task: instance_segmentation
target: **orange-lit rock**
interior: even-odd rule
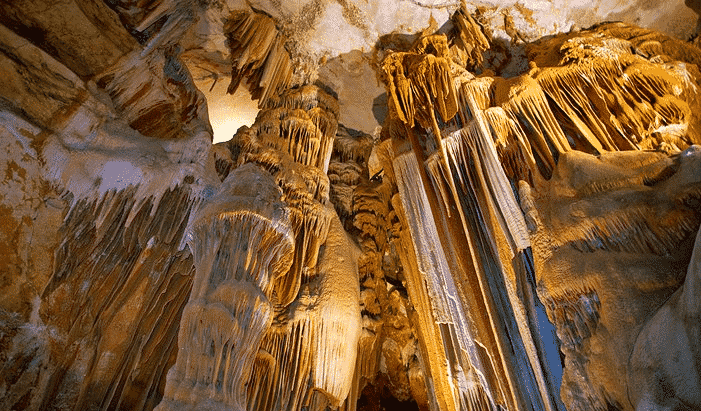
[[[0,232],[0,410],[344,410],[519,411],[700,409],[701,403],[698,292],[701,158],[698,40],[675,39],[650,28],[685,36],[692,33],[698,17],[676,0],[658,6],[642,2],[523,2],[519,4],[374,0],[325,2],[143,0],[65,1],[21,0],[0,5]],[[250,92],[258,113],[254,122],[228,132],[230,140],[212,145],[213,127],[246,114],[229,94],[242,84]],[[580,28],[601,19],[627,21]],[[207,108],[218,92],[216,110]]]

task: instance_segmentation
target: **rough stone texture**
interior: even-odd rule
[[[390,0],[350,1],[308,0],[291,2],[263,0],[249,2],[254,9],[264,11],[276,19],[278,30],[288,38],[286,48],[290,51],[295,67],[296,83],[313,81],[319,76],[339,93],[339,104],[350,109],[341,111],[341,121],[351,127],[371,134],[377,125],[370,116],[366,102],[382,98],[383,88],[376,89],[372,81],[358,82],[358,71],[368,72],[363,63],[357,64],[358,54],[372,54],[390,37],[395,35],[407,38],[410,44],[415,33],[444,26],[449,20],[451,14],[460,8],[461,1],[415,0]],[[566,0],[526,2],[490,0],[481,2],[467,2],[468,10],[476,13],[480,23],[494,40],[492,50],[486,57],[495,60],[495,65],[507,61],[509,56],[522,54],[519,45],[549,35],[585,27],[604,21],[622,21],[657,30],[685,40],[695,33],[697,14],[680,0],[655,4],[648,1],[607,1],[585,2]],[[196,21],[183,40],[184,58],[193,74],[205,67],[208,75],[224,79],[231,74],[224,24],[233,11],[248,8],[247,3],[239,0],[201,2]],[[330,63],[319,72],[316,64],[326,62]],[[203,91],[206,86],[197,84]]]
[[[27,136],[38,132],[37,128],[6,112],[1,132],[3,149],[2,172],[4,178],[2,184],[3,199],[2,214],[2,269],[2,300],[0,304],[6,310],[20,314],[25,321],[29,320],[30,314],[39,300],[42,291],[49,278],[53,265],[53,252],[61,239],[58,232],[66,205],[48,183],[41,178],[41,163],[35,150],[30,146],[31,142]]]
[[[349,410],[409,409],[432,410],[637,410],[701,409],[699,334],[699,264],[701,104],[698,39],[687,43],[696,26],[698,4],[553,1],[549,2],[327,1],[66,0],[57,3],[24,0],[0,3],[0,403],[0,409],[55,410]],[[225,102],[237,88],[257,100],[246,128],[228,131],[227,141],[212,146],[213,131],[238,103]],[[548,327],[555,326],[557,341],[548,341]],[[584,28],[600,20],[626,20]],[[218,110],[207,110],[216,95]]]
[[[698,404],[698,382],[694,372],[679,371],[686,377],[674,379],[664,367],[674,367],[671,357],[664,359],[654,355],[667,343],[649,341],[652,333],[665,335],[665,327],[678,327],[680,339],[687,338],[684,330],[671,319],[662,327],[660,319],[674,302],[667,300],[681,292],[692,247],[699,222],[699,210],[694,200],[699,190],[698,156],[692,148],[671,159],[657,153],[612,153],[599,158],[575,152],[561,158],[553,178],[539,189],[535,200],[539,216],[538,231],[533,235],[540,294],[558,331],[566,361],[563,382],[563,398],[571,409],[648,409],[641,402],[648,401],[648,407],[661,407],[670,404]],[[680,349],[691,369],[695,369],[698,356],[681,342]],[[697,274],[691,271],[686,276],[690,283]],[[663,395],[654,393],[664,389],[670,390]]]

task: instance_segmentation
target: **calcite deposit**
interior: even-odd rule
[[[642,411],[701,410],[701,79],[697,3],[548,0],[539,2],[398,0],[204,1],[178,0],[25,0],[0,2],[0,300],[0,410],[108,410],[363,411],[397,409],[441,411]]]

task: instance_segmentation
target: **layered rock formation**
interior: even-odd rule
[[[701,159],[700,50],[691,42],[625,23],[607,23],[580,30],[595,17],[620,16],[679,34],[690,34],[696,20],[682,17],[691,11],[665,12],[685,23],[673,27],[650,19],[651,8],[604,5],[583,12],[577,4],[525,5],[369,1],[307,2],[67,1],[26,0],[0,4],[0,143],[4,147],[0,239],[0,408],[18,410],[380,410],[701,410],[700,290]],[[206,102],[222,81],[230,94],[244,88],[258,103],[258,117],[226,141],[215,144]]]

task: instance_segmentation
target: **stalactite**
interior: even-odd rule
[[[682,89],[677,79],[654,66],[632,61],[626,62],[625,58],[619,57],[614,60],[602,58],[559,68],[545,69],[535,78],[557,105],[568,117],[578,132],[574,137],[578,139],[583,138],[590,148],[585,145],[584,150],[596,149],[596,152],[631,149],[636,148],[638,143],[646,140],[652,131],[660,127],[672,124],[686,123],[690,114],[687,104],[676,97]]]
[[[446,373],[447,381],[435,381],[440,384],[454,387],[453,398],[458,409],[475,410],[481,408],[469,408],[465,400],[475,395],[479,397],[478,391],[485,393],[484,401],[490,408],[495,407],[492,397],[494,386],[484,392],[484,388],[489,386],[484,376],[491,365],[484,364],[477,347],[474,333],[471,329],[471,322],[466,315],[459,295],[441,244],[439,232],[432,215],[426,214],[431,207],[422,186],[414,183],[421,180],[419,173],[419,165],[412,153],[394,157],[394,171],[397,178],[397,183],[411,233],[414,251],[417,258],[418,270],[422,275],[418,278],[407,277],[409,281],[420,281],[410,288],[425,286],[434,323],[439,325],[439,333],[433,337],[444,344],[440,352],[447,361],[448,369]],[[467,375],[474,380],[470,383],[466,379]],[[440,379],[438,375],[433,374],[432,379]]]
[[[427,170],[434,186],[446,185],[442,180],[451,175],[455,178],[460,197],[449,200],[450,194],[446,193],[446,207],[454,202],[465,209],[461,216],[466,227],[464,235],[468,235],[475,251],[477,276],[482,278],[482,292],[488,299],[487,307],[493,319],[491,327],[482,325],[479,335],[485,338],[493,331],[501,354],[502,365],[511,379],[502,389],[511,390],[518,407],[551,408],[552,400],[540,367],[539,354],[533,341],[532,332],[527,326],[525,304],[517,296],[514,269],[500,261],[505,257],[511,261],[511,256],[524,250],[530,245],[525,223],[506,176],[498,162],[497,156],[492,144],[493,140],[485,124],[478,126],[478,122],[484,122],[483,114],[473,104],[472,109],[478,120],[470,127],[463,129],[444,139],[448,156],[450,170],[441,170],[443,164],[435,154],[428,159]],[[503,331],[511,336],[510,341],[499,340]],[[505,247],[500,245],[500,236],[504,236]],[[518,353],[513,357],[504,353],[512,351]],[[516,374],[519,382],[518,386],[513,379]],[[530,387],[521,391],[526,384]]]
[[[587,85],[594,83],[586,77],[582,79],[581,74],[583,70],[577,66],[563,69],[543,70],[538,77],[539,84],[545,89],[561,110],[568,116],[577,128],[580,134],[591,147],[598,152],[615,149],[617,146],[610,136],[613,126],[610,122],[611,114],[605,106],[601,104],[602,98],[600,91],[588,90]],[[596,109],[605,110],[602,117],[595,114]],[[631,149],[632,145],[624,140],[626,148]]]
[[[334,141],[333,149],[338,155],[338,161],[345,163],[351,160],[358,164],[362,164],[367,163],[371,155],[374,144],[372,137],[366,134],[350,130],[343,126],[339,126]]]
[[[241,165],[254,163],[262,166],[281,190],[280,200],[284,202],[293,246],[290,266],[269,279],[275,287],[271,295],[273,323],[271,328],[263,327],[258,354],[249,352],[248,357],[253,359],[246,396],[247,409],[261,410],[278,409],[299,409],[304,406],[312,409],[337,408],[343,404],[355,383],[355,364],[361,327],[356,259],[334,212],[329,206],[330,182],[327,173],[337,127],[338,105],[335,99],[314,86],[304,86],[279,93],[260,104],[264,109],[250,128],[241,130],[227,146],[239,156],[234,162]],[[266,284],[258,282],[258,287],[265,292]]]
[[[523,217],[510,185],[502,168],[493,145],[490,136],[484,136],[474,127],[463,129],[444,140],[451,161],[450,165],[457,169],[460,164],[468,164],[472,162],[470,157],[478,157],[480,161],[478,165],[482,167],[481,173],[485,176],[486,187],[481,188],[487,190],[484,194],[491,197],[496,209],[500,213],[504,230],[512,240],[512,247],[514,251],[523,250],[530,246],[530,242]],[[469,189],[470,181],[463,177],[459,181],[465,191]],[[441,175],[446,175],[446,171],[441,171]],[[429,166],[429,170],[435,167]],[[436,175],[434,171],[431,175]]]
[[[440,409],[458,409],[451,384],[446,377],[447,373],[446,367],[448,363],[442,342],[439,337],[440,333],[432,310],[420,310],[416,313],[418,318],[417,329],[420,342],[421,357],[425,359],[424,368],[426,375],[427,391],[435,394],[429,398],[429,406]],[[407,229],[397,228],[397,236],[392,243],[404,252],[398,253],[405,271],[407,289],[415,306],[428,306],[430,302],[428,288],[422,286],[418,263],[410,233]],[[392,203],[397,212],[401,227],[408,227],[408,221],[402,207],[401,201],[397,193],[392,199]]]
[[[319,87],[312,85],[303,85],[303,86],[288,89],[281,93],[271,97],[262,108],[269,109],[273,109],[277,107],[284,107],[290,109],[301,109],[305,111],[309,111],[319,106],[323,111],[332,115],[334,119],[337,119],[339,112],[339,107],[337,98],[320,89]]]
[[[660,62],[660,57],[645,51],[650,44],[662,41],[671,46],[666,52],[683,61],[694,61],[698,53],[692,50],[682,53],[686,46],[634,27],[610,24],[566,39],[553,40],[559,49],[557,55],[547,57],[543,54],[531,53],[533,62],[542,68],[534,76],[548,96],[553,99],[553,109],[578,149],[588,152],[631,149],[642,147],[655,147],[664,141],[656,135],[657,130],[673,125],[697,130],[698,117],[689,108],[689,103],[697,104],[693,90],[697,87],[691,73],[696,70],[683,63],[673,62],[666,56]],[[682,133],[673,137],[673,143],[683,149],[695,140],[694,133]]]
[[[453,118],[457,111],[458,106],[450,71],[450,64],[445,36],[436,35],[425,38],[416,45],[416,51],[392,53],[385,58],[382,65],[391,105],[396,112],[399,120],[413,128],[416,119],[424,129],[432,129],[436,134],[440,134],[437,126],[435,111],[439,113],[444,123]],[[421,49],[437,54],[419,54]]]
[[[313,319],[309,316],[295,316],[273,326],[265,335],[260,346],[260,351],[248,384],[248,401],[247,410],[291,409],[300,409],[307,393],[312,365],[311,330]]]
[[[541,173],[548,177],[552,171],[559,155],[570,150],[570,144],[550,108],[542,88],[527,74],[513,80],[503,80],[495,84],[495,103],[502,106],[524,130],[529,138],[533,151],[542,165]]]
[[[700,52],[692,45],[622,24],[609,23],[520,45],[512,15],[516,10],[528,25],[533,18],[522,5],[496,11],[513,43],[504,57],[521,70],[516,77],[495,77],[482,60],[499,53],[481,7],[474,18],[463,5],[437,33],[434,19],[409,48],[404,34],[378,40],[377,47],[397,41],[401,53],[384,48],[385,61],[373,67],[387,84],[388,118],[377,138],[339,126],[340,108],[334,92],[296,83],[306,76],[307,46],[325,48],[310,37],[338,6],[313,1],[285,22],[289,6],[273,0],[275,18],[244,3],[170,0],[49,3],[24,0],[0,5],[0,66],[7,80],[0,84],[0,138],[8,150],[4,187],[21,188],[0,193],[0,218],[12,227],[0,231],[0,252],[10,248],[0,286],[19,295],[0,300],[0,408],[46,410],[152,410],[184,409],[352,411],[367,387],[433,410],[561,410],[544,358],[544,339],[539,341],[540,295],[558,334],[565,367],[562,396],[572,410],[697,407],[701,390],[694,368],[698,363],[698,261],[701,188],[701,144]],[[180,45],[209,53],[226,38],[229,53],[210,53],[231,57],[231,92],[246,81],[262,110],[253,126],[242,128],[232,140],[213,149],[205,104],[180,56]],[[42,243],[43,222],[53,218],[60,231]],[[374,26],[353,20],[365,38],[379,34]],[[339,1],[345,19],[357,9]],[[215,12],[241,6],[247,9],[227,15]],[[15,161],[36,164],[36,170],[24,170]],[[22,305],[18,316],[4,309]],[[36,211],[53,208],[48,218]]]
[[[232,80],[228,88],[228,93],[233,94],[243,79],[247,81],[252,98],[260,100],[259,105],[264,107],[268,99],[274,96],[291,86],[292,70],[292,62],[285,46],[287,40],[276,27],[275,21],[270,17],[264,14],[252,11],[238,11],[228,19],[224,29],[227,34],[232,58]]]
[[[301,87],[288,90],[271,100],[269,104],[279,107],[283,107],[293,110],[303,110],[307,112],[309,119],[320,132],[319,139],[319,147],[317,156],[309,162],[310,164],[321,169],[325,173],[327,172],[338,124],[339,108],[336,98],[332,96],[315,86],[307,85]]]
[[[319,160],[322,156],[321,145],[324,135],[309,117],[305,111],[299,110],[284,111],[279,110],[268,112],[271,114],[265,114],[261,120],[261,144],[290,154],[293,161],[306,166],[318,166]]]
[[[493,93],[493,86],[497,79],[489,76],[483,76],[465,81],[461,81],[458,87],[458,98],[460,105],[460,111],[463,117],[463,123],[466,125],[472,117],[469,107],[468,100],[469,95],[475,102],[477,107],[481,110],[486,110],[495,105]]]
[[[99,408],[119,408],[146,409],[155,405],[149,403],[149,394],[164,382],[162,370],[170,365],[169,355],[176,346],[177,323],[190,288],[192,259],[188,251],[179,251],[174,254],[184,234],[189,215],[198,204],[189,195],[187,185],[183,184],[165,191],[156,205],[154,198],[139,199],[136,185],[120,191],[111,190],[100,199],[83,198],[76,202],[66,216],[63,229],[65,236],[56,253],[56,266],[52,277],[44,292],[47,300],[41,309],[44,324],[55,330],[46,337],[50,345],[54,339],[62,339],[57,347],[70,347],[51,350],[51,361],[46,363],[46,375],[55,373],[53,378],[44,377],[37,381],[45,392],[37,398],[36,407],[46,409],[56,406],[51,392],[68,392],[66,399],[72,409]],[[77,371],[83,374],[78,390],[74,378]],[[164,215],[169,215],[170,224],[164,224]],[[77,355],[75,350],[83,351],[85,355]],[[123,224],[130,217],[131,225]]]
[[[456,381],[476,374],[477,387],[488,394],[487,404],[499,403],[510,408],[556,409],[557,405],[539,358],[538,345],[533,341],[535,330],[529,329],[526,308],[518,295],[514,267],[502,262],[527,249],[530,244],[526,225],[495,146],[499,145],[503,160],[511,156],[511,164],[527,160],[513,167],[506,166],[509,177],[530,180],[536,166],[548,177],[560,156],[570,150],[570,144],[551,111],[547,97],[529,74],[510,80],[473,79],[462,73],[457,81],[448,69],[445,83],[441,73],[425,69],[446,54],[447,47],[426,47],[431,42],[425,39],[417,43],[413,52],[426,54],[395,53],[387,56],[383,64],[392,116],[406,124],[404,136],[397,132],[396,146],[410,142],[414,153],[395,154],[392,170],[395,176],[415,253],[404,258],[415,258],[427,290],[422,292],[420,284],[409,287],[414,299],[420,299],[425,292],[438,328],[436,337],[445,344],[442,351]],[[453,125],[446,124],[457,110],[446,116],[451,99],[462,104],[459,124],[466,128],[451,134],[447,132]],[[437,255],[453,255],[455,248],[468,249],[468,256],[451,262],[446,258],[425,265],[421,262]],[[480,407],[478,400],[458,393],[450,400],[462,407]],[[454,97],[431,91],[421,92],[422,88],[435,84],[449,84]],[[435,143],[431,144],[414,130],[414,120],[434,137]],[[465,311],[485,310],[484,318],[470,318]],[[452,347],[457,347],[469,354],[469,359],[452,352]],[[437,241],[429,246],[420,245],[425,237]],[[423,205],[417,206],[410,199],[424,197]],[[493,105],[502,106],[486,115],[482,112]],[[409,166],[403,162],[405,158],[413,158],[417,165]],[[414,116],[413,109],[424,113],[424,119]],[[444,126],[439,125],[435,110],[441,114]],[[463,302],[455,307],[450,304],[452,299]],[[423,328],[422,332],[431,333],[431,328]],[[434,276],[441,279],[432,286]],[[445,293],[456,295],[446,300]]]
[[[285,290],[278,303],[286,306],[294,300],[304,278],[313,275],[320,246],[328,232],[331,216],[325,205],[329,198],[329,180],[325,173],[328,168],[337,125],[336,121],[338,106],[334,99],[313,85],[289,90],[270,100],[267,104],[283,104],[277,107],[263,110],[252,127],[238,133],[232,141],[241,151],[237,160],[238,164],[253,162],[261,165],[272,174],[283,192],[283,199],[290,209],[290,222],[296,241],[294,262],[290,273],[280,278],[280,290]],[[315,123],[310,116],[310,112],[318,119]]]
[[[586,290],[582,291],[568,290],[566,294],[544,300],[545,305],[555,318],[555,322],[561,325],[559,338],[562,343],[569,347],[579,346],[594,333],[599,322],[601,303],[595,290]]]
[[[492,107],[484,110],[484,116],[494,139],[494,143],[497,153],[499,161],[509,181],[533,181],[532,173],[537,167],[530,145],[523,129],[507,115],[505,111],[499,107]]]
[[[249,410],[298,409],[312,401],[316,389],[324,393],[329,404],[337,408],[345,399],[351,387],[360,328],[360,311],[358,306],[357,271],[353,254],[347,254],[349,244],[338,220],[334,218],[317,267],[319,273],[303,283],[298,301],[292,304],[289,310],[279,313],[276,322],[263,339],[261,349],[270,354],[271,360],[258,359],[249,383]]]
[[[483,52],[491,48],[490,44],[482,29],[472,16],[463,7],[454,13],[451,18],[452,22],[457,26],[458,33],[456,41],[459,45],[469,56],[470,60],[465,62],[466,68],[474,70],[481,67],[483,62]]]
[[[244,134],[248,140],[243,145],[244,149],[255,152],[255,147],[266,146],[274,148],[289,154],[294,161],[303,165],[315,167],[326,173],[330,159],[337,127],[338,106],[330,96],[313,86],[305,86],[300,88],[290,90],[283,94],[277,99],[271,100],[270,105],[279,101],[280,106],[262,111],[253,129]]]

